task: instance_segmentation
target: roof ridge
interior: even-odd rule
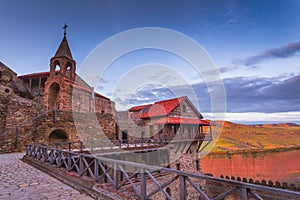
[[[152,106],[154,104],[142,104],[144,105],[139,105],[131,107],[128,109],[129,111],[136,110],[140,109],[141,110],[149,106]]]
[[[187,98],[187,96],[180,96],[182,97],[177,97],[170,99],[168,99],[164,100],[155,102],[154,104],[156,104],[164,102],[177,100]]]

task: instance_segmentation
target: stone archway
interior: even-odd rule
[[[53,108],[54,106],[58,106],[58,100],[60,89],[60,87],[58,83],[55,82],[51,84],[49,88],[48,103],[49,108]]]
[[[48,137],[49,142],[64,142],[68,141],[68,134],[62,129],[56,129],[52,131],[51,131]]]

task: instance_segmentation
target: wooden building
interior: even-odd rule
[[[160,141],[183,140],[203,139],[208,129],[203,127],[210,127],[210,121],[203,120],[203,116],[191,102],[187,96],[180,97],[156,102],[152,104],[131,107],[128,111],[128,124],[133,121],[136,125],[136,128],[128,126],[123,126],[121,131],[119,134],[123,141],[132,138],[155,139]],[[136,133],[137,129],[140,133]]]

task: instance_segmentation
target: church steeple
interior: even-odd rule
[[[66,23],[65,24],[63,28],[64,30],[64,36],[53,58],[51,58],[50,63],[50,76],[52,76],[56,75],[57,67],[58,66],[59,67],[59,71],[58,74],[60,74],[69,78],[73,80],[75,79],[76,62],[73,59],[71,52],[66,36],[66,28],[68,27]]]
[[[63,56],[71,60],[73,60],[73,58],[71,52],[66,36],[64,35],[63,39],[60,44],[60,45],[57,50],[54,57],[61,57]]]

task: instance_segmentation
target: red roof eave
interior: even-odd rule
[[[163,117],[165,118],[160,118],[160,119],[154,122],[154,124],[185,124],[196,125],[209,126],[210,124],[210,122],[206,120],[203,120],[195,118],[183,118],[167,117]]]
[[[48,77],[50,73],[51,72],[36,72],[38,73],[27,74],[19,76],[17,77],[21,79],[26,78],[42,77]]]

